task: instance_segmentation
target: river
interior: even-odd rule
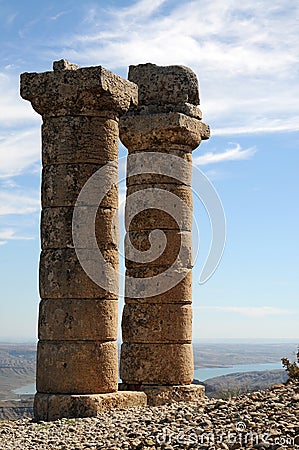
[[[233,365],[229,367],[210,367],[195,369],[194,374],[194,378],[200,381],[205,381],[211,378],[229,374],[241,372],[262,371],[280,369],[282,369],[282,365],[280,361],[276,363],[254,364]]]

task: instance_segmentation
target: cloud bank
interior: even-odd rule
[[[299,95],[298,72],[299,54],[298,39],[299,5],[282,0],[270,3],[233,0],[206,2],[196,0],[192,1],[178,2],[169,0],[142,0],[125,7],[94,7],[86,11],[80,31],[75,34],[67,36],[61,47],[61,56],[66,56],[82,65],[101,64],[113,70],[119,70],[124,77],[128,65],[149,62],[163,65],[172,64],[182,64],[192,67],[201,81],[204,119],[211,124],[214,134],[231,134],[298,130],[299,109],[297,100]]]

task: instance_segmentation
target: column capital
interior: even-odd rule
[[[201,140],[208,139],[210,135],[210,127],[197,119],[178,112],[173,112],[169,113],[163,113],[148,115],[133,115],[129,114],[122,117],[120,121],[120,137],[122,142],[128,149],[129,153],[138,150],[151,150],[158,148],[162,151],[164,147],[169,150],[169,145],[176,145],[180,148],[190,151],[196,148],[201,142]]]
[[[132,105],[127,113],[120,120],[120,135],[122,142],[128,148],[129,152],[151,150],[156,149],[169,151],[169,145],[173,148],[179,148],[189,152],[196,148],[202,140],[210,138],[210,131],[209,126],[201,122],[202,114],[198,106],[200,102],[199,95],[199,87],[196,74],[189,68],[184,66],[158,66],[154,64],[148,63],[135,66],[130,65],[128,79],[138,85],[138,106]]]
[[[55,117],[69,115],[102,116],[110,112],[117,116],[125,113],[131,105],[137,105],[138,88],[134,83],[126,80],[101,66],[97,66],[81,68],[65,60],[54,62],[53,66],[55,70],[42,73],[25,73],[21,74],[21,97],[30,101],[34,110],[44,117]]]

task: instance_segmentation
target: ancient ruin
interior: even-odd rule
[[[123,342],[121,352],[120,375],[127,389],[138,389],[146,391],[153,401],[155,395],[165,398],[197,398],[203,390],[190,385],[193,379],[192,324],[192,235],[192,193],[191,189],[192,167],[192,151],[200,144],[201,140],[209,138],[209,127],[201,121],[197,76],[188,68],[181,66],[160,67],[153,64],[142,64],[130,67],[128,79],[138,85],[138,106],[133,105],[120,121],[120,138],[129,151],[127,178],[126,224],[127,232],[125,244],[127,276],[125,304],[122,321]],[[132,246],[143,252],[149,251],[151,235],[157,228],[166,235],[166,245],[161,255],[149,262],[131,260]],[[154,290],[155,282],[141,293],[142,282],[134,287],[135,279],[153,279],[170,269],[170,276],[177,278],[168,289],[167,282],[161,291]],[[149,189],[153,200],[151,204],[143,201]],[[141,211],[135,215],[131,212],[136,206]],[[139,175],[135,169],[137,164],[142,168]],[[186,206],[178,212],[179,203]],[[129,292],[137,293],[132,299]],[[164,191],[165,195],[161,203],[160,198]],[[129,160],[135,155],[134,163]],[[156,239],[152,236],[153,245]]]
[[[42,130],[42,194],[40,284],[39,338],[37,358],[37,393],[35,397],[35,418],[45,420],[66,417],[94,415],[106,407],[145,404],[147,397],[128,393],[118,393],[118,351],[117,347],[118,279],[114,279],[111,293],[92,281],[82,268],[78,260],[72,238],[72,221],[74,208],[79,194],[87,180],[102,166],[112,161],[116,169],[109,174],[112,179],[111,188],[100,204],[96,218],[95,228],[98,246],[108,262],[117,269],[119,261],[114,217],[118,207],[117,171],[118,153],[118,118],[138,99],[136,86],[100,66],[80,69],[75,65],[63,60],[54,62],[54,72],[36,73],[25,73],[21,75],[21,96],[30,102],[43,119]],[[85,204],[77,206],[77,216],[83,223],[89,215],[89,208],[95,207],[91,200]],[[90,254],[89,242],[82,236],[82,246]],[[102,278],[107,277],[104,266],[101,274]]]
[[[37,366],[37,391],[34,408],[36,420],[52,420],[64,417],[83,417],[96,415],[104,409],[198,399],[203,393],[203,387],[193,385],[192,320],[192,193],[191,188],[192,152],[209,134],[209,127],[201,121],[197,77],[191,70],[182,66],[161,67],[151,64],[130,66],[129,82],[100,66],[81,68],[64,60],[54,62],[53,71],[42,73],[25,73],[21,75],[21,94],[42,117],[42,192],[39,335]],[[118,304],[118,155],[119,117],[121,140],[128,149],[125,256],[126,260],[126,297],[122,320],[123,343],[121,352],[120,373],[123,383],[118,386],[117,318]],[[82,195],[88,183],[96,174],[100,174],[93,190]],[[105,194],[100,202],[98,195],[104,185]],[[103,257],[103,263],[98,258],[98,249]],[[89,230],[93,230],[94,240],[90,237]],[[105,166],[109,172],[99,172]]]

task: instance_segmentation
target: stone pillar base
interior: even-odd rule
[[[191,384],[189,385],[176,385],[172,386],[160,385],[132,385],[121,383],[119,386],[119,391],[135,391],[141,391],[145,393],[147,397],[147,406],[159,406],[175,402],[196,402],[200,400],[204,402],[205,390],[204,386]]]
[[[102,394],[84,395],[48,394],[36,393],[34,401],[34,417],[36,421],[51,421],[66,418],[74,418],[95,417],[111,409],[119,409],[142,406],[145,407],[147,404],[147,395],[143,392],[128,392],[118,392]]]

